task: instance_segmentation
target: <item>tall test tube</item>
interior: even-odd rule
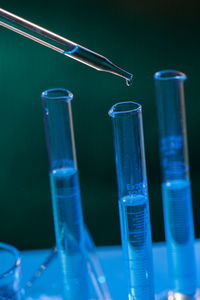
[[[165,232],[167,244],[170,285],[176,300],[176,294],[181,299],[181,294],[194,297],[196,289],[196,272],[194,246],[194,232],[190,184],[188,154],[186,131],[186,127],[184,101],[184,89],[183,84],[186,79],[186,75],[178,71],[170,70],[165,70],[156,73],[154,76],[155,80],[157,103],[159,126],[159,137],[160,157],[162,173],[162,192],[165,227]]]
[[[89,300],[88,275],[85,256],[84,229],[81,204],[79,183],[74,140],[71,107],[71,101],[73,97],[72,93],[64,89],[51,89],[42,93],[42,97],[46,135],[50,167],[50,175],[52,198],[53,211],[57,246],[60,258],[64,281],[64,299],[71,300],[79,299],[82,300]]]
[[[149,208],[145,155],[143,134],[142,111],[141,105],[133,102],[124,102],[115,104],[110,110],[108,114],[112,117],[114,133],[114,139],[116,166],[118,185],[120,219],[121,231],[125,268],[128,284],[128,300],[150,300],[154,299],[153,271],[152,254],[152,247],[150,223]]]

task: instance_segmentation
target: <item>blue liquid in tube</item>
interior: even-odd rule
[[[187,295],[194,294],[196,285],[196,270],[193,258],[194,252],[194,240],[193,221],[190,186],[190,180],[171,180],[167,181],[162,184],[163,201],[165,224],[166,237],[168,244],[169,271],[173,274],[174,278],[173,277],[175,288],[175,292],[180,292]]]
[[[83,224],[81,211],[80,190],[77,169],[73,168],[60,168],[58,169],[53,169],[50,173],[50,178],[51,182],[54,217],[56,231],[57,243],[62,262],[64,277],[64,284],[65,288],[64,293],[67,300],[83,299],[88,300],[89,298],[89,293],[87,288],[88,284],[87,279],[88,278],[84,249],[83,241],[81,241],[82,233],[83,228],[81,224]]]
[[[126,272],[128,273],[129,283],[128,289],[131,293],[131,295],[129,291],[129,300],[143,300],[154,299],[154,293],[152,281],[152,275],[153,271],[152,262],[151,233],[149,223],[149,209],[148,198],[143,195],[137,195],[135,196],[125,196],[119,200],[119,206],[121,222],[121,230],[123,242],[123,247]]]
[[[13,300],[19,300],[23,299],[21,290],[15,291],[20,287],[16,286],[16,282],[14,287],[13,288],[13,283],[12,281],[9,285],[9,283],[4,285],[5,286],[0,285],[0,300],[12,299]]]

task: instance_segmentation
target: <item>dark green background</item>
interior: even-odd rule
[[[195,225],[197,238],[200,234],[199,205],[200,157],[199,127],[200,123],[199,71],[200,61],[199,57],[200,47],[198,1],[185,2],[176,0],[172,1],[95,0],[59,1],[50,2],[34,1],[4,1],[0,6],[68,38],[109,58],[121,67],[134,74],[134,85],[129,88],[125,86],[125,81],[113,75],[96,71],[73,60],[0,27],[0,199],[0,240],[13,244],[22,249],[50,247],[54,242],[54,237],[48,174],[48,165],[43,124],[42,108],[40,97],[41,92],[48,88],[63,87],[74,93],[73,110],[74,125],[81,186],[84,217],[97,245],[120,244],[120,234],[118,217],[117,192],[113,147],[112,124],[107,112],[114,103],[125,100],[134,100],[142,103],[151,214],[153,241],[164,240],[160,183],[157,125],[153,75],[158,70],[172,68],[185,72],[188,76],[185,87],[188,133]]]

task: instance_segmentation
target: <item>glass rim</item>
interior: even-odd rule
[[[109,109],[108,115],[113,118],[117,116],[120,116],[132,114],[137,114],[137,113],[142,111],[142,105],[136,102],[130,101],[127,101],[123,102],[119,102],[113,105],[110,110]],[[120,107],[128,105],[126,106],[130,105],[131,106],[132,104],[132,107],[126,109],[120,110],[116,110]]]
[[[53,89],[44,90],[46,91],[42,92],[41,97],[43,100],[51,100],[66,101],[68,102],[72,100],[73,98],[73,94],[68,90],[64,88],[51,88]],[[57,96],[56,94],[57,92]]]
[[[158,80],[171,80],[175,79],[186,80],[187,78],[186,74],[184,74],[184,73],[177,70],[169,69],[167,70],[163,70],[159,71],[154,74],[154,78]]]
[[[1,243],[0,241],[0,251],[1,249],[11,253],[15,258],[15,260],[14,264],[3,273],[1,274],[0,272],[0,279],[4,278],[8,276],[14,272],[16,268],[20,265],[21,261],[21,256],[20,258],[19,250],[15,247],[11,245],[5,243]]]

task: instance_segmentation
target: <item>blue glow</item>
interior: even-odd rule
[[[104,276],[100,276],[98,279],[98,280],[100,283],[104,283],[106,280]]]
[[[79,48],[78,46],[75,46],[72,50],[68,51],[64,51],[63,54],[66,55],[71,55],[76,52]]]

